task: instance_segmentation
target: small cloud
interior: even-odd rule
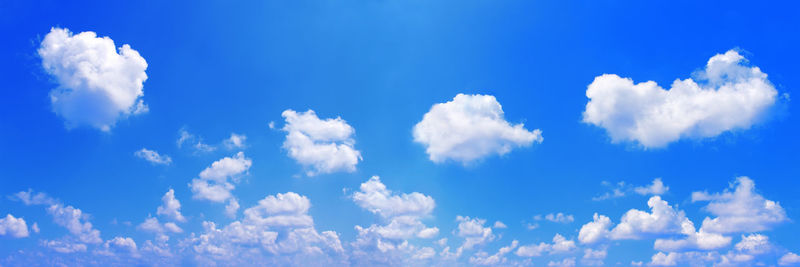
[[[144,148],[142,148],[134,153],[135,156],[143,159],[155,165],[169,165],[172,161],[171,157],[167,155],[160,155],[158,152]]]

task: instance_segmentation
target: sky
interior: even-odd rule
[[[286,266],[800,266],[800,205],[798,109],[792,100],[798,87],[800,23],[795,2],[597,1],[236,1],[130,1],[34,1],[0,1],[0,89],[0,231],[0,265]]]

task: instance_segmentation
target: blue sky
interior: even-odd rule
[[[0,264],[5,265],[211,265],[404,265],[408,266],[513,265],[800,265],[798,177],[797,109],[793,102],[800,38],[796,3],[697,3],[693,1],[650,2],[412,1],[256,1],[243,3],[133,2],[123,5],[105,1],[90,2],[29,1],[0,3],[0,78],[5,96],[0,98],[0,217]]]

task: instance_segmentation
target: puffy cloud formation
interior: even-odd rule
[[[180,222],[185,222],[186,220],[180,211],[181,204],[175,197],[173,188],[168,190],[162,198],[162,203],[157,209],[157,215],[162,215],[173,220]]]
[[[201,259],[210,261],[221,260],[229,264],[251,264],[255,261],[274,264],[292,262],[293,264],[312,263],[327,265],[341,264],[343,249],[336,232],[330,231],[319,233],[313,228],[313,220],[307,213],[311,205],[308,198],[292,192],[283,194],[271,195],[259,201],[257,205],[244,211],[244,219],[235,221],[220,229],[212,222],[203,222],[205,232],[199,235],[192,235],[189,241],[192,245],[192,249]]]
[[[43,246],[52,248],[56,251],[64,253],[83,251],[87,248],[85,244],[97,244],[102,243],[99,230],[95,229],[89,219],[89,215],[85,214],[79,209],[70,206],[66,206],[59,201],[50,197],[44,193],[35,193],[31,190],[19,192],[13,195],[10,199],[20,201],[26,205],[42,205],[47,206],[46,211],[53,219],[54,223],[67,229],[71,236],[64,241],[46,241],[42,243]]]
[[[126,43],[117,49],[113,40],[108,37],[97,37],[96,33],[89,31],[74,35],[68,29],[52,28],[41,43],[38,53],[42,60],[42,65],[47,73],[54,77],[59,86],[50,92],[53,111],[64,118],[69,128],[81,125],[88,125],[108,132],[119,119],[148,111],[148,108],[141,99],[143,95],[143,83],[147,78],[145,71],[148,63]]]
[[[788,220],[785,210],[777,202],[766,199],[755,191],[755,184],[750,178],[742,176],[737,178],[735,183],[732,183],[728,189],[721,193],[710,194],[705,192],[692,192],[692,202],[703,201],[709,201],[709,203],[705,208],[705,210],[716,216],[715,218],[705,218],[702,224],[701,230],[717,233],[752,232],[771,229],[773,226]]]
[[[649,199],[647,203],[651,210],[650,213],[636,209],[632,209],[625,213],[622,218],[620,223],[610,232],[611,239],[640,239],[648,235],[659,235],[675,233],[680,233],[682,229],[682,225],[687,222],[691,224],[683,211],[676,210],[658,196],[654,196]]]
[[[508,260],[504,255],[512,251],[517,247],[519,243],[517,240],[513,240],[509,246],[505,246],[500,248],[496,254],[490,255],[484,252],[480,252],[474,256],[469,258],[469,263],[475,265],[489,265],[494,266],[502,264],[505,264]]]
[[[238,202],[230,192],[235,188],[234,183],[238,183],[240,176],[246,173],[252,165],[252,160],[246,157],[242,151],[232,157],[226,157],[214,162],[200,173],[198,178],[193,179],[189,186],[193,194],[193,198],[206,200],[221,203],[227,201],[229,202],[226,208],[226,212],[230,217],[234,217],[235,213],[239,206]]]
[[[355,141],[352,137],[356,131],[340,117],[333,119],[319,119],[313,110],[299,113],[293,110],[285,110],[282,114],[287,124],[281,129],[287,133],[283,146],[288,152],[288,156],[295,160],[307,169],[306,175],[313,176],[341,171],[352,172],[356,170],[356,166],[362,158],[360,152],[354,148]]]
[[[60,253],[68,253],[85,252],[87,249],[87,245],[80,243],[68,242],[56,240],[41,240],[41,246],[49,248]]]
[[[229,149],[240,149],[245,148],[246,137],[247,136],[234,133],[231,133],[231,136],[227,139],[223,141],[223,145],[227,147]]]
[[[465,249],[471,249],[476,246],[483,245],[495,239],[496,236],[494,235],[491,227],[485,227],[486,220],[479,218],[471,218],[467,216],[457,216],[456,221],[459,222],[457,230],[457,235],[464,238],[464,243],[457,249],[459,254]]]
[[[172,161],[171,157],[167,155],[160,155],[158,152],[144,148],[142,148],[134,153],[135,156],[143,159],[153,164],[164,165],[169,165]]]
[[[569,258],[566,258],[560,261],[550,261],[548,262],[548,266],[553,267],[574,267],[576,264],[575,258],[571,258],[573,257]]]
[[[373,224],[368,227],[356,226],[358,234],[355,241],[351,243],[356,262],[367,264],[386,264],[396,261],[407,260],[407,257],[424,257],[429,249],[424,247],[420,248],[409,244],[407,240],[415,238],[429,239],[438,235],[439,229],[435,227],[427,227],[421,220],[430,215],[436,205],[433,198],[417,192],[409,193],[395,193],[387,189],[378,176],[374,176],[360,185],[360,190],[353,193],[351,197],[358,206],[372,213],[380,216],[386,225]]]
[[[586,244],[590,244],[595,243],[604,239],[609,235],[609,229],[613,224],[608,216],[600,215],[598,213],[594,213],[593,217],[593,221],[586,224],[581,227],[578,238],[580,242]]]
[[[576,248],[575,242],[571,240],[568,240],[560,234],[556,234],[553,238],[551,244],[546,243],[542,242],[536,245],[532,245],[522,246],[516,251],[516,255],[522,257],[537,257],[543,255],[544,253],[553,254],[563,253],[568,252]]]
[[[20,218],[17,218],[10,214],[6,214],[8,215],[4,218],[0,218],[0,236],[9,236],[15,238],[19,238],[28,237],[29,233],[27,225],[24,219]]]
[[[632,190],[636,193],[640,195],[661,195],[665,193],[669,190],[669,187],[665,186],[661,179],[662,178],[655,178],[650,185],[646,186],[636,187]]]
[[[759,68],[746,66],[747,60],[736,51],[731,50],[723,54],[718,54],[710,58],[704,70],[697,73],[693,79],[675,80],[668,91],[651,81],[636,84],[629,78],[622,78],[613,74],[606,74],[596,77],[588,87],[586,95],[589,99],[583,114],[583,122],[605,128],[613,142],[632,141],[646,148],[663,147],[682,138],[703,138],[714,137],[724,132],[739,129],[747,129],[754,125],[776,101],[777,91]]]
[[[790,252],[788,252],[779,259],[779,265],[784,266],[795,266],[800,265],[800,255]]]
[[[586,266],[604,266],[604,260],[607,255],[607,250],[603,249],[594,249],[588,248],[584,250],[584,255],[581,260],[582,264]]]
[[[543,139],[539,129],[527,131],[522,123],[513,125],[504,119],[504,111],[493,95],[472,95],[458,94],[452,101],[436,104],[424,115],[422,120],[414,126],[413,131],[414,141],[425,146],[430,159],[434,162],[439,163],[451,160],[466,164],[493,154],[503,155],[509,152],[514,148],[528,146],[535,142],[541,143]]]
[[[560,212],[558,213],[550,213],[546,215],[542,216],[543,215],[538,215],[534,216],[534,219],[538,221],[541,220],[546,220],[551,222],[560,223],[570,223],[574,221],[574,217],[573,215],[565,214]]]

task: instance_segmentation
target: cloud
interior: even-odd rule
[[[60,253],[68,253],[85,252],[87,249],[87,245],[80,243],[69,242],[56,240],[42,240],[41,245],[48,248]]]
[[[586,244],[590,244],[595,243],[604,239],[609,235],[609,229],[613,224],[608,216],[600,215],[598,213],[594,213],[593,217],[593,221],[586,224],[581,227],[578,238],[580,242]]]
[[[354,148],[355,141],[352,137],[356,131],[340,117],[333,119],[319,119],[313,110],[299,113],[290,109],[284,111],[281,116],[285,118],[286,125],[281,129],[287,133],[283,146],[287,151],[289,156],[307,169],[306,174],[312,176],[342,171],[347,172],[355,172],[357,163],[362,160],[361,152]]]
[[[237,134],[235,133],[231,133],[231,136],[227,139],[223,141],[223,145],[227,147],[229,149],[241,149],[245,147],[247,145],[245,144],[247,137],[244,135]]]
[[[405,261],[416,256],[417,259],[428,254],[428,249],[409,245],[408,240],[417,238],[428,239],[435,237],[439,233],[439,229],[435,227],[427,227],[421,220],[430,215],[436,205],[433,198],[417,192],[413,192],[409,194],[392,192],[381,182],[379,177],[374,176],[360,185],[360,190],[353,193],[350,198],[360,207],[372,213],[380,216],[384,224],[373,224],[368,227],[354,226],[358,233],[356,240],[351,243],[352,251],[356,265],[389,264],[395,264],[399,261]]]
[[[167,165],[171,164],[172,160],[168,155],[160,155],[158,152],[144,148],[142,148],[134,153],[134,155],[147,161],[153,164],[163,165]]]
[[[779,259],[779,265],[783,266],[787,266],[800,265],[800,256],[794,253],[790,252],[788,252]]]
[[[570,223],[574,221],[574,217],[573,215],[565,214],[560,212],[558,213],[552,213],[542,216],[543,215],[538,215],[534,216],[534,220],[546,220],[551,222],[560,223]]]
[[[507,225],[500,221],[496,221],[493,226],[493,228],[498,229],[503,229],[507,228]]]
[[[186,221],[185,217],[181,214],[180,210],[181,206],[180,202],[175,198],[174,191],[173,189],[169,189],[162,198],[162,203],[157,209],[157,215],[162,215],[173,220],[180,222],[184,222]]]
[[[158,219],[154,217],[148,217],[144,222],[137,226],[137,228],[143,231],[159,234],[176,233],[181,233],[184,231],[174,223],[170,222],[164,223],[160,223]]]
[[[6,214],[8,215],[4,218],[0,218],[0,236],[9,236],[15,238],[19,238],[28,237],[29,233],[27,225],[23,218],[17,218],[10,214]]]
[[[548,262],[548,266],[559,267],[571,267],[575,266],[576,262],[575,263],[575,258],[566,258],[560,261],[550,261]]]
[[[203,142],[203,138],[195,135],[189,132],[184,127],[179,130],[179,137],[176,142],[177,148],[183,148],[185,144],[189,144],[195,153],[205,153],[214,151],[218,148],[215,146],[209,145]]]
[[[291,192],[282,194],[270,195],[259,201],[257,205],[244,210],[244,219],[235,221],[220,229],[212,222],[203,222],[205,232],[197,236],[193,235],[187,242],[192,243],[192,249],[203,261],[216,262],[223,262],[235,265],[250,264],[254,262],[271,263],[275,265],[314,263],[328,265],[338,262],[343,250],[337,233],[332,231],[318,232],[313,228],[313,220],[307,213],[310,206],[310,202],[307,197]],[[265,254],[270,256],[264,258]]]
[[[619,182],[614,185],[608,182],[604,181],[602,184],[609,187],[614,186],[611,188],[611,192],[607,192],[602,195],[591,198],[595,201],[607,200],[607,199],[624,197],[630,193],[634,193],[640,195],[662,195],[668,191],[669,187],[664,185],[661,178],[655,178],[650,185],[642,186],[637,186],[635,187],[622,181]]]
[[[22,202],[26,205],[41,205],[48,206],[46,210],[51,216],[56,224],[67,229],[70,234],[82,243],[94,244],[101,243],[100,232],[94,228],[91,222],[89,222],[89,215],[85,214],[79,209],[70,206],[66,206],[59,201],[50,197],[44,193],[35,193],[31,190],[18,192],[12,196],[12,200],[17,200]],[[52,244],[54,246],[61,244],[57,242]]]
[[[785,210],[777,202],[766,199],[755,191],[755,184],[750,178],[742,176],[737,178],[735,182],[730,185],[730,187],[721,193],[709,194],[706,192],[692,192],[692,202],[705,201],[709,201],[709,204],[703,209],[718,217],[712,218],[706,217],[702,224],[701,230],[717,233],[751,232],[767,230],[778,224],[788,220]]]
[[[620,223],[611,231],[609,237],[616,240],[623,239],[640,239],[649,235],[660,235],[677,233],[681,233],[683,223],[690,222],[683,211],[676,210],[658,196],[654,196],[649,199],[647,203],[651,210],[650,213],[636,209],[632,209],[625,213],[622,218]]]
[[[424,115],[422,120],[414,126],[413,131],[414,141],[425,146],[430,159],[434,162],[441,163],[450,160],[466,164],[494,154],[501,155],[506,154],[516,147],[522,147],[529,146],[535,142],[540,143],[544,140],[539,129],[527,131],[522,123],[513,125],[504,119],[504,111],[493,95],[472,95],[458,94],[452,101],[436,104]]]
[[[482,253],[479,252],[476,256],[469,257],[469,263],[475,265],[494,265],[503,264],[507,262],[507,258],[503,256],[512,251],[517,247],[519,243],[517,240],[513,240],[511,244],[508,246],[501,247],[498,252],[492,255],[489,255],[484,252]]]
[[[231,192],[235,187],[233,183],[237,183],[241,175],[246,174],[249,169],[252,165],[252,160],[246,157],[243,152],[239,152],[232,157],[225,157],[212,163],[209,167],[200,172],[199,177],[192,180],[189,186],[193,194],[193,198],[198,199],[206,200],[219,203],[229,201],[229,207],[234,207],[238,207],[238,201],[235,206],[232,202],[236,201]],[[229,208],[228,213],[231,213]]]
[[[710,58],[704,70],[696,73],[694,79],[675,80],[668,91],[651,81],[636,84],[629,78],[622,78],[614,74],[606,74],[596,77],[588,87],[586,95],[589,99],[583,114],[583,122],[604,128],[614,143],[626,141],[635,142],[646,148],[654,148],[663,147],[682,138],[707,138],[714,137],[724,132],[749,128],[757,122],[775,102],[777,92],[764,73],[757,67],[748,67],[746,59],[733,49],[723,54],[718,54]]]
[[[549,254],[556,254],[569,252],[576,248],[575,242],[571,240],[568,240],[560,234],[556,234],[553,238],[551,243],[546,243],[542,242],[538,244],[534,245],[520,246],[517,250],[515,254],[521,257],[537,257],[542,255],[546,253]]]
[[[54,28],[44,37],[38,50],[44,70],[54,77],[59,86],[49,93],[53,111],[65,119],[67,127],[71,128],[82,125],[88,125],[108,132],[120,118],[147,112],[148,108],[141,99],[143,95],[143,83],[147,78],[145,71],[148,63],[126,43],[117,49],[113,40],[108,37],[98,37],[94,32],[88,31],[73,35],[68,29]]]
[[[483,245],[494,240],[496,236],[493,233],[491,227],[483,227],[487,220],[479,218],[471,218],[467,216],[457,216],[456,221],[459,222],[457,229],[457,235],[465,239],[463,244],[458,249],[459,252],[465,249],[471,249],[476,246]]]
[[[581,260],[582,264],[585,266],[604,266],[604,260],[607,255],[607,251],[605,248],[601,249],[596,249],[586,248],[584,251],[584,255]]]

